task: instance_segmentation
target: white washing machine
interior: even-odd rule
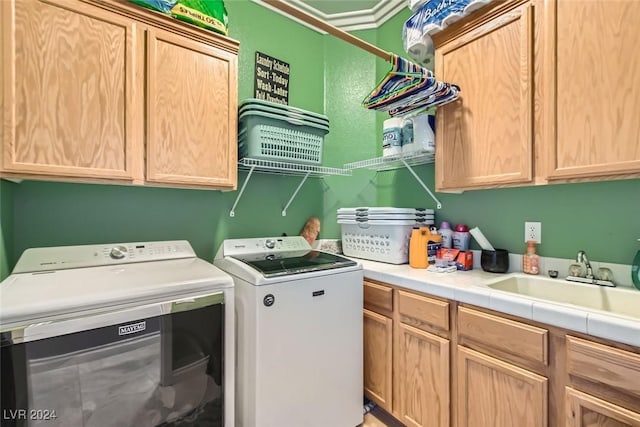
[[[237,361],[236,376],[236,421],[238,427],[355,427],[363,422],[363,295],[363,270],[359,263],[343,257],[313,250],[303,237],[258,238],[224,240],[213,263],[232,276],[235,284]]]
[[[0,345],[2,426],[94,427],[213,426],[234,427],[234,299],[232,278],[209,263],[198,258],[187,241],[167,241],[75,246],[28,249],[23,253],[11,275],[0,284]]]

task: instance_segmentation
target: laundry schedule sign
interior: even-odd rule
[[[255,62],[255,98],[272,102],[288,105],[290,68],[289,64],[285,62],[260,52],[256,51]]]

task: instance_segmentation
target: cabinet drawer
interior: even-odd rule
[[[449,303],[420,295],[404,291],[398,291],[398,308],[401,322],[408,324],[421,329],[425,329],[425,326],[433,327],[447,331],[450,329],[449,320]]]
[[[365,281],[363,293],[364,307],[372,311],[390,316],[393,309],[393,291],[391,287]]]
[[[570,336],[567,336],[567,370],[570,375],[586,379],[601,384],[605,384],[628,394],[640,397],[640,355],[630,352]]]
[[[516,356],[526,360],[548,364],[548,331],[544,329],[492,315],[464,307],[458,307],[458,330],[460,336],[504,353]]]

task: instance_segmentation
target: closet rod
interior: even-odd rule
[[[393,63],[394,54],[383,50],[332,25],[305,12],[289,4],[282,0],[263,0],[261,1],[285,13],[341,39],[360,48],[389,62]]]

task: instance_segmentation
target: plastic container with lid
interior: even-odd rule
[[[453,248],[458,249],[462,251],[466,251],[469,250],[470,237],[469,228],[466,224],[457,224],[452,235],[452,242]]]
[[[339,208],[337,211],[338,215],[345,214],[363,215],[374,214],[414,214],[418,216],[434,215],[435,211],[433,209],[417,208],[409,208],[387,207],[355,207],[353,208]]]
[[[523,272],[527,274],[532,274],[536,275],[539,274],[540,266],[540,260],[539,255],[536,254],[536,242],[530,239],[527,243],[526,251],[523,257]]]
[[[449,249],[453,247],[453,231],[450,226],[450,225],[447,221],[443,221],[438,231],[442,239],[442,247],[445,248],[449,248]]]

